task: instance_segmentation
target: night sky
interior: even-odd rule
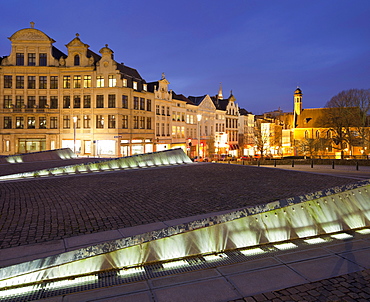
[[[228,97],[232,90],[239,106],[256,114],[280,108],[285,111],[292,111],[294,89],[299,86],[303,93],[303,108],[323,107],[330,98],[343,90],[354,88],[370,88],[370,0],[233,0],[160,0],[156,1],[128,0],[99,1],[71,0],[56,1],[44,0],[12,0],[0,2],[1,19],[0,36],[0,57],[10,53],[10,42],[7,38],[20,29],[30,27],[30,21],[35,22],[35,26],[57,42],[53,45],[66,53],[65,45],[79,33],[82,41],[90,46],[91,50],[97,53],[106,43],[113,50],[115,60],[137,69],[143,78],[148,82],[159,80],[163,71],[170,83],[170,88],[179,94],[198,96],[207,94],[215,95],[222,82],[224,97]]]

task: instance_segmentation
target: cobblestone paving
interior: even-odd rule
[[[370,301],[370,270],[365,270],[359,272],[343,275],[342,276],[302,285],[292,287],[281,290],[256,295],[242,299],[234,300],[228,302],[254,302],[265,301],[278,302],[282,301],[307,302],[311,301],[314,302],[330,302],[334,301],[347,302],[366,302]]]
[[[268,202],[354,182],[350,179],[290,171],[286,171],[257,167],[207,163],[179,166],[132,170],[72,176],[61,176],[38,179],[4,182],[0,182],[0,249],[66,238],[79,235],[111,230],[143,224],[244,207]],[[20,170],[23,164],[7,166]],[[3,173],[9,173],[5,166],[1,165]],[[30,165],[23,166],[30,170]],[[35,163],[34,168],[39,165]]]

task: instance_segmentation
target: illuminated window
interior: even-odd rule
[[[156,136],[159,136],[160,134],[160,124],[158,123],[156,123]]]
[[[50,120],[50,129],[57,129],[58,127],[58,118],[56,117],[51,117]]]
[[[85,115],[84,118],[84,128],[88,128],[86,129],[90,128],[90,122],[91,118],[90,120],[90,115]]]
[[[138,129],[139,127],[139,117],[138,116],[134,116],[133,119],[134,126],[133,127],[134,129]]]
[[[45,53],[40,53],[39,56],[39,66],[47,66],[47,54]]]
[[[50,89],[58,89],[58,76],[50,76]]]
[[[116,128],[116,124],[115,115],[108,115],[108,128]]]
[[[34,108],[36,104],[36,100],[35,96],[28,96],[27,105],[28,108]]]
[[[91,96],[89,95],[84,95],[84,108],[91,108]]]
[[[97,115],[96,118],[96,128],[104,128],[104,117],[101,115]]]
[[[11,108],[12,102],[12,96],[8,95],[5,95],[4,98],[4,108]]]
[[[97,87],[99,88],[104,87],[104,77],[102,76],[98,76],[97,79]]]
[[[108,108],[115,108],[116,106],[116,95],[112,94],[109,94],[108,97]]]
[[[139,108],[139,98],[138,97],[134,97],[134,109],[138,110]]]
[[[46,126],[46,117],[39,117],[39,129],[44,129],[48,128]]]
[[[12,88],[12,75],[4,75],[4,88]]]
[[[56,96],[51,96],[50,99],[50,109],[57,109],[58,107],[58,97]]]
[[[28,53],[28,66],[35,66],[36,64],[36,54],[34,53]]]
[[[145,117],[140,117],[140,129],[145,129]]]
[[[76,54],[74,57],[74,66],[79,66],[80,64],[80,56]]]
[[[63,88],[64,88],[68,89],[71,88],[70,83],[71,85],[70,80],[70,76],[63,76]]]
[[[24,54],[22,53],[17,53],[16,56],[16,65],[19,66],[24,66]]]
[[[136,90],[137,90],[137,82],[135,81],[133,81],[133,89]]]
[[[151,100],[149,99],[147,99],[147,109],[145,110],[150,111],[151,111]]]
[[[63,108],[70,108],[70,96],[64,96],[63,99]]]
[[[128,96],[126,95],[122,95],[122,108],[128,109],[126,108],[128,108]]]
[[[116,87],[116,79],[114,75],[109,75],[108,78],[108,83],[109,87]]]
[[[96,108],[104,108],[104,95],[97,95],[96,98]]]
[[[122,127],[123,129],[127,129],[128,127],[128,115],[123,115],[122,118]]]
[[[16,108],[20,108],[24,105],[24,101],[23,96],[16,96],[16,102],[15,106]]]
[[[23,89],[24,87],[24,76],[16,76],[16,88],[19,89]]]
[[[64,115],[63,118],[63,128],[65,129],[69,129],[70,127],[70,116],[66,115]]]
[[[81,76],[77,75],[73,77],[73,87],[76,88],[81,88]]]
[[[47,76],[40,76],[39,79],[39,89],[47,89]]]
[[[12,118],[8,116],[5,116],[4,119],[4,129],[11,129],[12,127]]]
[[[84,88],[91,88],[91,76],[89,75],[85,75],[84,78],[84,84],[83,82]]]
[[[140,98],[140,110],[145,110],[145,99],[144,98]]]
[[[36,87],[36,77],[34,76],[28,76],[27,87],[27,89],[35,89]]]
[[[39,96],[39,108],[46,108],[47,102],[47,97],[45,96]]]
[[[146,91],[147,91],[147,84],[143,84],[143,90]]]
[[[35,129],[35,117],[28,117],[27,128],[30,129]]]
[[[127,87],[127,79],[122,79],[122,83],[123,87]]]
[[[76,108],[81,108],[81,100],[80,96],[74,96],[74,100],[73,104],[74,102],[73,107]]]
[[[16,129],[23,129],[24,127],[24,118],[22,117],[18,117],[20,116],[16,117]]]

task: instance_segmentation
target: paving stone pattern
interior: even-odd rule
[[[365,270],[354,273],[343,275],[342,276],[292,287],[281,290],[265,293],[230,301],[228,302],[254,302],[265,301],[278,302],[282,301],[299,302],[327,302],[331,301],[344,302],[366,302],[370,301],[370,270]]]
[[[0,182],[0,249],[67,238],[74,236],[175,219],[213,212],[236,209],[299,195],[340,185],[352,183],[356,180],[331,176],[257,167],[222,164],[205,163],[199,164],[109,172],[71,176],[60,176],[45,178],[4,182]],[[40,166],[47,169],[47,165],[58,166],[55,161],[26,164],[1,165],[2,174],[21,172],[22,168],[38,170]],[[64,166],[68,161],[61,161],[60,166]]]

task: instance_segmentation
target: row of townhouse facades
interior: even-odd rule
[[[114,60],[113,52],[107,45],[99,50],[99,55],[89,49],[89,45],[82,42],[78,34],[66,46],[68,52],[64,53],[53,46],[54,40],[38,29],[31,22],[31,27],[19,30],[10,37],[11,51],[9,55],[1,58],[0,73],[0,155],[7,155],[63,148],[70,148],[82,156],[120,157],[181,147],[191,157],[200,156],[205,157],[226,155],[237,156],[244,155],[245,149],[252,148],[253,115],[239,108],[233,95],[224,100],[221,87],[217,96],[186,97],[169,90],[169,83],[163,73],[161,79],[155,82],[146,82],[136,70]]]

